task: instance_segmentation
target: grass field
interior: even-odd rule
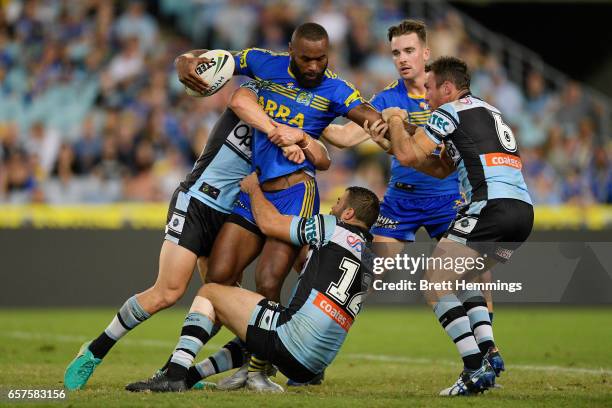
[[[445,407],[481,406],[496,407],[612,407],[612,308],[498,308],[495,318],[495,335],[507,365],[507,371],[499,381],[504,387],[477,397],[450,400],[435,396],[437,392],[454,381],[461,367],[454,347],[436,322],[431,312],[423,307],[409,308],[370,308],[359,316],[339,356],[329,369],[324,386],[292,389],[281,395],[254,395],[243,391],[231,392],[192,391],[181,394],[131,394],[123,390],[124,384],[149,376],[163,363],[176,342],[185,310],[172,310],[161,313],[122,340],[99,367],[85,390],[68,394],[67,401],[29,404],[20,401],[19,406],[154,406],[205,407],[240,406],[343,407],[374,406]],[[73,357],[82,342],[98,334],[112,317],[114,310],[6,310],[0,310],[0,405],[7,404],[6,393],[10,388],[45,389],[61,389],[64,368]],[[202,355],[215,349],[231,336],[224,330],[207,346]],[[280,374],[277,381],[285,380]]]

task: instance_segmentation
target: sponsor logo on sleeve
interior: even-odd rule
[[[434,111],[430,116],[428,121],[428,125],[443,135],[447,135],[451,133],[455,130],[454,125],[446,118],[441,114]]]

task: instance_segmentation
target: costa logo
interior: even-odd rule
[[[516,156],[508,154],[502,153],[489,153],[484,155],[486,166],[505,166],[515,168],[521,170],[522,168],[522,162],[520,158]]]
[[[362,252],[364,244],[364,242],[357,237],[352,235],[347,235],[346,240],[347,244],[358,252]]]

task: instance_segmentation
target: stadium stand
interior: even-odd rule
[[[526,178],[535,203],[553,209],[561,204],[586,205],[612,203],[612,145],[609,100],[547,66],[530,51],[485,28],[441,2],[363,1],[349,6],[347,2],[291,0],[291,9],[282,1],[163,0],[147,2],[90,0],[81,2],[3,0],[0,12],[0,203],[18,205],[30,203],[63,204],[97,204],[125,202],[165,202],[206,143],[208,132],[223,108],[237,80],[212,97],[199,99],[186,96],[171,64],[175,56],[191,48],[239,49],[251,46],[285,50],[289,34],[298,21],[314,20],[328,28],[333,46],[329,65],[355,84],[367,98],[395,79],[396,73],[388,55],[385,28],[407,16],[425,18],[430,28],[430,45],[435,55],[454,54],[468,61],[473,71],[473,91],[502,110],[518,137],[524,158]],[[322,172],[318,178],[323,199],[336,196],[336,186],[364,185],[383,195],[388,175],[388,158],[368,143],[351,150],[331,149],[334,172]]]

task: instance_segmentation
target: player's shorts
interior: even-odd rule
[[[185,190],[179,187],[175,191],[171,199],[167,215],[167,224],[165,230],[165,239],[185,248],[199,256],[209,256],[215,240],[220,230],[228,215],[210,207],[191,195]]]
[[[458,208],[465,202],[459,193],[441,196],[422,198],[413,198],[391,197],[385,196],[381,205],[379,217],[371,230],[371,234],[393,238],[402,241],[414,241],[416,232],[422,225],[426,230],[431,238],[442,236],[456,216]]]
[[[319,212],[319,195],[317,186],[315,180],[312,179],[307,181],[298,183],[286,189],[270,192],[264,192],[264,196],[274,205],[281,214],[298,216],[303,217],[309,217]],[[262,235],[257,226],[251,210],[251,204],[249,195],[241,191],[238,197],[232,214],[228,221],[235,223],[257,234]]]
[[[275,302],[270,301],[266,299],[262,299],[258,304],[252,314],[247,329],[246,340],[247,348],[251,353],[255,354],[260,358],[270,362],[276,366],[287,378],[297,382],[304,383],[313,379],[319,373],[313,373],[300,363],[286,348],[280,339],[276,330],[279,325],[283,324],[289,320],[288,312],[286,308]]]
[[[463,243],[483,255],[491,256],[503,263],[510,259],[512,254],[529,236],[533,227],[534,213],[532,205],[520,200],[505,198],[471,203],[460,210],[444,237],[457,242]]]

